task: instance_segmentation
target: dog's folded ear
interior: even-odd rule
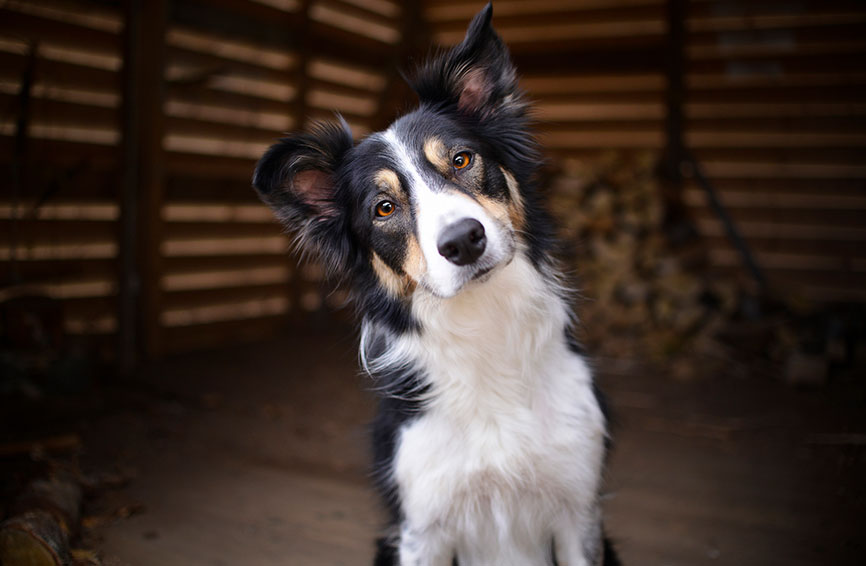
[[[460,44],[422,66],[409,81],[421,102],[438,107],[456,107],[458,111],[484,119],[495,117],[500,111],[522,111],[524,107],[518,87],[516,73],[506,46],[491,24],[492,14],[492,4],[488,3],[486,7],[474,17],[468,28],[466,36]]]
[[[314,253],[327,262],[328,269],[338,272],[344,267],[350,252],[346,237],[346,205],[341,202],[336,171],[339,164],[353,145],[352,135],[346,123],[341,118],[338,124],[322,123],[315,126],[310,133],[299,133],[282,139],[270,147],[257,164],[252,182],[261,199],[272,208],[276,217],[286,228],[296,233],[299,247],[306,253]]]

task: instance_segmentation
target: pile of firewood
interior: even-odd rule
[[[581,297],[576,309],[580,319],[581,337],[597,355],[626,359],[640,359],[664,362],[682,377],[688,377],[696,370],[695,357],[726,358],[726,349],[716,338],[717,331],[739,310],[743,290],[737,282],[708,277],[695,260],[695,246],[675,250],[663,231],[664,207],[653,154],[628,155],[610,154],[591,161],[567,161],[552,179],[550,197],[551,209],[560,225],[567,268],[576,278]]]

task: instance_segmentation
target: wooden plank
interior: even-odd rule
[[[278,82],[287,80],[287,69],[275,69],[269,66],[255,64],[251,62],[239,60],[176,46],[168,46],[169,63],[174,64],[199,66],[215,74],[228,74]]]
[[[25,36],[36,41],[49,41],[63,46],[82,48],[94,51],[108,51],[119,52],[121,48],[121,40],[117,34],[73,24],[32,14],[24,13],[0,6],[0,35],[9,35],[17,37]]]
[[[761,221],[745,221],[738,224],[745,238],[785,239],[796,240],[818,240],[850,242],[866,242],[866,228],[859,226],[841,226],[810,223],[786,224]],[[700,233],[707,236],[724,236],[724,231],[720,222],[714,218],[698,219],[696,224]]]
[[[253,3],[236,0],[219,0],[219,6],[202,0],[177,0],[172,3],[171,18],[173,22],[192,27],[203,26],[218,33],[256,43],[260,43],[279,49],[293,50],[297,48],[298,28],[301,24],[297,14],[292,14],[263,5],[250,8]],[[377,68],[379,62],[386,60],[390,52],[390,47],[379,42],[318,23],[311,23],[308,27],[312,45],[316,46],[315,55],[370,68]]]
[[[835,227],[841,228],[846,227],[858,228],[866,225],[866,211],[857,209],[851,210],[819,210],[783,207],[753,207],[734,206],[723,201],[735,221],[740,222],[796,224]],[[711,210],[702,206],[692,206],[691,210],[692,216],[699,221],[704,220],[712,220],[716,216]]]
[[[866,166],[859,164],[825,164],[797,163],[753,163],[738,161],[711,161],[707,160],[702,163],[709,178],[741,179],[745,178],[760,179],[790,179],[803,178],[827,180],[832,179],[844,179],[859,180],[866,179]]]
[[[86,90],[115,91],[119,90],[120,84],[120,74],[115,72],[83,65],[72,63],[48,60],[39,58],[36,63],[35,76],[36,85],[51,85]],[[26,56],[5,52],[0,52],[0,79],[14,83],[19,81],[26,64]]]
[[[32,121],[38,123],[48,123],[56,127],[62,127],[66,125],[111,128],[117,127],[120,116],[118,109],[109,107],[56,100],[40,97],[32,97],[29,102],[29,107]],[[19,101],[17,96],[0,93],[0,106],[6,109],[11,114],[17,114]]]
[[[660,149],[664,143],[662,131],[658,130],[651,130],[639,132],[629,131],[590,131],[581,129],[577,130],[552,131],[542,134],[540,138],[544,147],[549,149],[576,148],[596,149],[601,148]]]
[[[755,14],[726,15],[712,17],[700,16],[688,18],[688,29],[695,34],[705,33],[734,32],[742,30],[776,30],[794,29],[804,27],[829,27],[841,25],[860,24],[866,24],[866,13],[858,9],[849,10],[812,12],[803,11],[799,13]]]
[[[858,163],[863,150],[855,145],[849,148],[843,147],[779,147],[769,146],[761,147],[748,144],[743,144],[732,147],[725,147],[720,145],[696,147],[694,153],[701,161],[710,162],[734,162],[746,164],[755,167],[763,165],[770,167],[775,165],[794,164],[811,165],[815,167],[847,167],[852,163]]]
[[[764,193],[769,195],[786,194],[791,194],[798,197],[805,197],[809,198],[826,196],[830,198],[840,197],[845,198],[858,198],[866,194],[866,179],[861,180],[793,178],[789,179],[777,178],[758,179],[754,178],[718,178],[713,181],[719,191],[743,194],[759,194]],[[688,190],[698,190],[697,184],[693,182],[687,184]]]
[[[204,84],[183,84],[173,83],[168,85],[168,93],[167,100],[198,104],[205,104],[241,108],[253,111],[272,113],[287,113],[291,106],[291,99],[284,101],[278,101],[271,98],[264,98],[251,93],[244,94],[211,88]]]
[[[585,4],[565,3],[559,4],[558,9],[536,10],[537,1],[521,6],[514,4],[503,8],[498,1],[494,6],[494,26],[505,36],[510,29],[532,27],[544,28],[567,22],[579,22],[583,25],[596,24],[647,21],[662,22],[664,18],[664,3],[656,1],[636,2],[624,5],[599,4],[594,6]],[[462,11],[428,8],[425,13],[435,15],[432,19],[435,33],[452,35],[465,34],[466,26],[474,14],[455,17]],[[476,13],[480,8],[475,3],[474,8]],[[555,7],[548,3],[549,8]]]
[[[558,14],[564,11],[569,11],[578,14],[583,11],[609,8],[612,4],[611,0],[538,0],[528,3],[523,0],[498,0],[495,6],[495,17],[507,17],[538,14]],[[467,22],[478,12],[479,6],[477,2],[464,0],[424,0],[424,14],[432,22],[456,20]],[[615,5],[627,10],[639,9],[646,6],[653,6],[662,7],[664,0],[616,0]]]
[[[392,18],[354,3],[337,0],[320,0],[318,4],[360,20],[365,20],[371,24],[391,28],[396,28],[399,22]]]
[[[204,306],[239,303],[250,300],[256,300],[277,297],[285,297],[287,289],[287,283],[257,285],[251,284],[242,286],[218,288],[212,289],[199,289],[184,291],[165,291],[163,305],[166,310],[179,309],[195,309]]]
[[[615,74],[603,73],[595,74],[564,72],[542,74],[529,68],[520,78],[520,85],[533,95],[542,98],[559,96],[568,96],[581,95],[596,96],[603,101],[607,95],[632,93],[636,96],[644,96],[652,94],[661,100],[660,92],[664,86],[664,76],[660,73],[645,73]]]
[[[38,156],[51,155],[54,166],[77,168],[79,170],[97,169],[102,170],[116,167],[119,157],[119,148],[110,145],[60,140],[32,138],[27,142],[32,156]],[[10,153],[3,153],[11,149],[12,139],[8,136],[0,136],[0,154],[10,155]],[[33,164],[37,164],[41,161],[32,157]]]
[[[727,74],[734,73],[746,75],[755,74],[779,75],[790,73],[796,74],[803,73],[858,73],[863,71],[862,61],[866,55],[866,51],[855,51],[840,54],[830,57],[821,54],[813,55],[797,53],[779,54],[761,59],[755,59],[735,61],[737,67],[732,71],[732,61],[700,60],[688,60],[686,64],[686,72],[691,73],[706,73]]]
[[[615,46],[619,40],[627,44],[636,40],[645,42],[651,38],[662,38],[665,32],[665,25],[662,17],[654,19],[631,19],[594,22],[570,21],[566,19],[559,19],[555,22],[542,25],[503,28],[497,25],[497,30],[513,52],[517,53],[525,49],[534,49],[536,43],[542,42],[550,46],[556,42],[572,42],[595,47],[604,45]],[[439,45],[452,46],[462,41],[465,31],[465,26],[456,26],[451,30],[433,30],[433,38]]]
[[[168,151],[166,157],[166,174],[171,175],[179,174],[186,176],[209,179],[215,178],[224,180],[228,178],[239,180],[249,185],[257,160],[234,157],[205,155],[174,151]]]
[[[296,260],[287,254],[253,254],[192,257],[188,256],[168,257],[164,258],[164,274],[196,273],[206,271],[216,271],[226,269],[249,269],[284,266],[288,264],[291,268],[296,264]]]
[[[268,144],[281,136],[282,132],[278,130],[272,130],[250,126],[244,126],[208,120],[170,116],[166,116],[165,121],[165,129],[167,134],[173,134],[211,138],[219,138],[236,141],[249,141]]]
[[[790,254],[802,253],[803,254],[823,256],[835,256],[843,258],[861,258],[863,253],[864,242],[858,241],[799,240],[764,238],[751,237],[749,241],[750,246],[756,251]],[[726,237],[706,236],[703,239],[708,249],[732,249],[729,241]]]
[[[251,222],[212,223],[194,222],[165,222],[164,233],[166,238],[193,238],[197,237],[206,238],[224,236],[229,233],[238,237],[261,236],[270,236],[282,234],[282,228],[274,222],[255,223]]]
[[[254,163],[248,162],[245,177],[228,179],[194,176],[186,172],[177,172],[169,175],[166,182],[166,201],[220,201],[239,204],[254,203],[260,203],[257,195],[252,188],[251,181]]]

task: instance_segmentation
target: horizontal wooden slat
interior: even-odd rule
[[[816,73],[820,72],[831,73],[863,72],[862,61],[866,51],[859,51],[841,53],[830,57],[820,54],[813,55],[796,53],[779,54],[761,59],[740,60],[735,62],[711,60],[690,60],[685,64],[686,72],[691,73],[746,74],[762,74],[775,75],[793,73]]]
[[[830,168],[836,166],[846,168],[849,163],[858,163],[862,150],[858,146],[848,147],[819,147],[815,146],[791,147],[759,146],[751,144],[725,146],[721,145],[697,147],[693,150],[693,154],[702,162],[710,163],[721,162],[734,162],[758,167],[762,165],[770,167],[776,164],[803,164],[805,166],[794,168],[806,171],[810,168],[814,169],[820,167]]]
[[[866,211],[854,209],[838,209],[828,210],[784,207],[746,207],[733,205],[728,201],[723,201],[735,222],[756,222],[811,225],[838,228],[851,227],[855,228],[862,227],[866,228]],[[698,220],[716,218],[715,213],[710,209],[703,206],[697,206],[692,209],[693,216]]]
[[[286,266],[293,268],[296,262],[286,254],[269,254],[252,252],[247,254],[227,254],[220,256],[188,256],[166,257],[162,260],[165,275],[186,274],[223,270],[251,269]]]
[[[702,167],[711,178],[736,178],[775,179],[798,178],[825,179],[866,179],[866,165],[856,164],[838,164],[834,165],[801,163],[758,163],[713,161],[705,160]]]
[[[53,61],[37,58],[34,72],[36,85],[44,84],[83,89],[111,91],[119,91],[120,83],[120,73],[73,63]],[[0,80],[15,82],[20,81],[27,64],[27,58],[22,55],[0,51]]]
[[[281,228],[275,223],[253,223],[233,222],[229,224],[190,222],[166,222],[163,230],[165,237],[182,239],[218,237],[223,236],[227,233],[231,233],[235,237],[244,238],[252,236],[268,236],[281,235]]]
[[[535,2],[505,3],[497,2],[494,7],[495,28],[506,36],[511,29],[521,29],[529,27],[545,28],[566,22],[579,22],[584,25],[595,24],[648,21],[659,22],[664,18],[664,3],[652,0],[643,2],[635,0],[624,5],[621,1],[614,4],[610,2],[593,4],[585,2],[563,2],[555,3],[534,1]],[[445,7],[431,7],[424,11],[434,20],[434,29],[437,34],[465,34],[467,23],[481,7],[477,2],[461,10],[449,9]],[[548,9],[538,9],[538,5]],[[456,14],[463,14],[458,19]],[[470,14],[464,13],[472,9]]]
[[[79,126],[105,128],[115,128],[119,127],[120,114],[117,108],[99,106],[40,98],[32,98],[29,102],[30,119],[34,122],[50,124],[55,127],[69,126],[74,127]],[[0,93],[0,107],[7,109],[8,115],[16,115],[19,111],[19,97]]]
[[[866,212],[866,189],[860,194],[849,195],[827,194],[819,191],[811,190],[807,193],[787,192],[768,192],[758,189],[749,191],[739,191],[729,190],[717,191],[722,202],[728,207],[736,208],[781,209],[816,211],[857,211]],[[684,191],[684,201],[691,206],[703,206],[706,202],[706,196],[703,190],[696,188],[689,188]]]
[[[717,178],[712,181],[715,189],[724,193],[730,192],[752,194],[766,193],[775,194],[791,194],[799,196],[834,197],[839,196],[848,198],[861,196],[866,193],[866,179],[859,180],[847,179],[773,178]],[[685,188],[689,191],[698,191],[702,190],[693,179],[686,179]]]
[[[603,148],[660,148],[663,142],[661,131],[636,132],[630,131],[613,132],[577,130],[568,130],[545,133],[541,137],[542,143],[549,148],[586,148],[590,149]]]
[[[360,39],[372,40],[392,45],[397,43],[401,36],[399,28],[391,23],[388,19],[372,16],[369,12],[359,11],[356,7],[343,3],[333,2],[326,0],[319,0],[310,6],[309,17],[312,21],[322,26],[319,33],[330,33],[325,29],[329,27],[336,31],[353,34]]]
[[[260,204],[259,198],[252,187],[251,180],[255,162],[247,162],[246,174],[239,177],[218,178],[197,176],[184,172],[173,172],[166,181],[166,198],[169,202],[174,201],[198,201],[211,202],[215,200],[228,203],[245,204]]]
[[[283,135],[281,129],[267,129],[258,127],[238,125],[215,121],[167,116],[165,120],[166,132],[170,135],[193,136],[207,138],[218,138],[230,141],[244,141],[265,144],[269,144]]]
[[[0,7],[0,34],[16,37],[25,37],[35,40],[49,38],[54,42],[72,47],[78,47],[98,51],[119,51],[121,47],[120,37],[116,34],[97,29],[89,28],[38,15],[24,13],[5,7]]]
[[[820,256],[833,256],[851,259],[861,257],[864,244],[861,240],[848,241],[813,239],[805,239],[795,240],[784,238],[768,238],[750,237],[748,241],[751,250],[784,254],[806,254]],[[708,249],[733,249],[730,240],[725,236],[703,237]]]
[[[866,23],[866,15],[860,10],[851,9],[842,11],[802,12],[794,13],[722,15],[713,17],[700,16],[688,18],[687,26],[690,31],[698,33],[705,32],[734,32],[742,30],[765,30],[792,29],[806,27],[829,27],[839,25],[862,24]]]
[[[279,283],[259,284],[252,283],[241,286],[191,290],[187,291],[164,291],[162,304],[166,311],[194,309],[211,306],[219,306],[229,304],[243,303],[251,301],[263,301],[275,298],[285,298],[288,291],[288,285],[284,282]]]
[[[228,178],[236,179],[249,186],[257,159],[252,157],[246,158],[197,154],[179,151],[169,151],[166,157],[166,170],[169,175],[179,174],[186,176],[209,179],[214,178],[224,181]]]
[[[737,227],[745,238],[787,239],[794,240],[812,240],[819,239],[833,241],[862,242],[866,241],[866,227],[856,226],[838,226],[823,224],[805,224],[801,223],[793,224],[773,223],[762,221],[737,222]],[[714,218],[698,219],[697,226],[701,234],[714,237],[727,235],[720,221]]]
[[[288,238],[279,235],[263,236],[232,237],[228,234],[220,238],[168,239],[162,241],[162,253],[166,256],[213,256],[234,255],[246,253],[257,254],[284,254],[288,249]]]

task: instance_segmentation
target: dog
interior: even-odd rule
[[[527,104],[505,45],[491,25],[492,7],[489,3],[472,21],[462,43],[424,63],[409,82],[420,99],[418,108],[356,144],[346,122],[319,124],[309,133],[290,135],[269,148],[256,167],[252,185],[281,222],[296,234],[300,250],[317,255],[330,273],[348,281],[360,321],[360,361],[375,382],[380,407],[372,428],[375,483],[388,511],[389,524],[378,544],[375,565],[440,566],[614,565],[619,563],[603,532],[599,493],[608,438],[606,419],[585,357],[572,336],[574,323],[567,290],[554,257],[554,228],[535,183],[541,155],[531,133]]]

